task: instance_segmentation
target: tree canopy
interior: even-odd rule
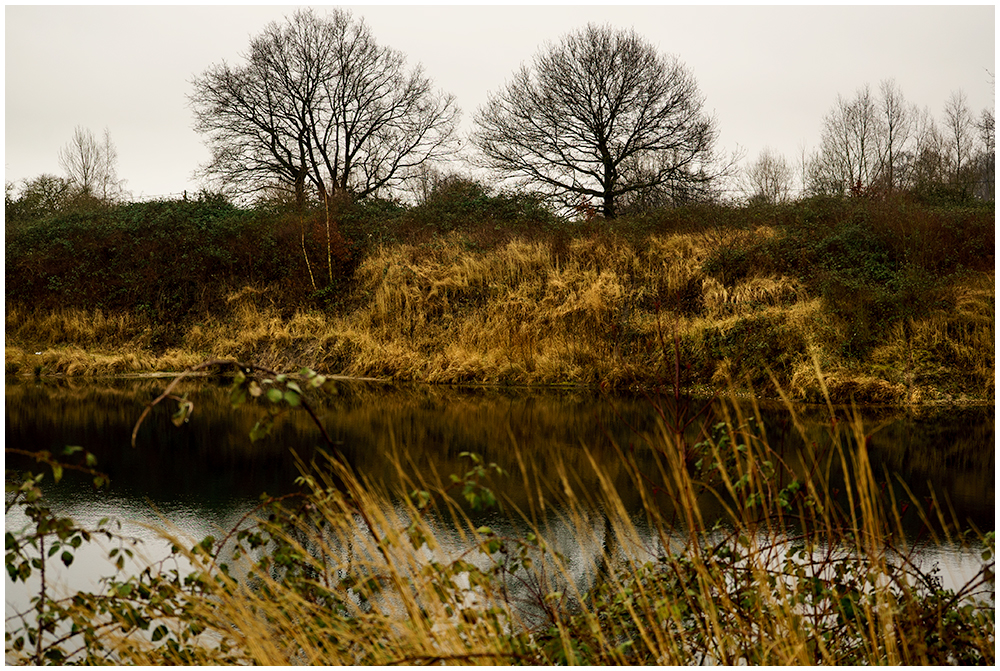
[[[453,96],[435,92],[420,65],[407,72],[403,54],[378,44],[363,20],[354,21],[349,12],[337,9],[322,18],[309,9],[297,11],[282,23],[272,22],[251,43],[243,65],[216,64],[196,78],[190,99],[195,112],[196,130],[206,135],[212,158],[204,169],[206,176],[220,180],[232,193],[247,195],[281,186],[294,194],[300,206],[307,197],[307,187],[324,199],[340,191],[360,198],[397,185],[414,168],[451,152],[458,115]]]
[[[707,167],[717,135],[715,121],[702,112],[703,100],[691,72],[675,58],[663,55],[634,32],[591,24],[538,54],[530,66],[525,66],[477,112],[474,141],[484,154],[488,166],[542,188],[566,206],[590,205],[591,198],[598,198],[604,217],[616,217],[618,201],[623,195],[665,187],[686,192],[711,180]]]

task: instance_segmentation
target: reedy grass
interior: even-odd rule
[[[569,664],[921,664],[994,662],[992,535],[970,539],[990,551],[980,573],[954,590],[941,588],[933,569],[915,564],[914,543],[902,530],[899,501],[883,492],[868,463],[865,430],[859,421],[831,423],[832,449],[783,455],[770,446],[756,406],[727,405],[718,424],[701,432],[696,443],[682,429],[690,412],[653,398],[663,420],[643,440],[655,457],[655,468],[641,468],[626,449],[617,452],[643,502],[641,515],[630,514],[607,472],[588,447],[581,447],[583,466],[593,468],[600,487],[581,490],[571,468],[560,462],[542,472],[518,451],[519,472],[511,473],[532,494],[521,508],[496,491],[517,528],[498,521],[486,528],[460,499],[483,494],[481,462],[457,479],[416,469],[398,452],[387,453],[398,473],[398,492],[359,478],[333,458],[302,466],[304,495],[259,510],[250,532],[176,551],[194,566],[194,580],[173,594],[183,606],[172,613],[152,608],[150,629],[164,624],[171,632],[159,643],[109,627],[103,636],[106,660],[118,663],[395,664],[404,663]],[[935,540],[963,541],[940,503],[914,501]],[[723,506],[723,519],[710,522],[701,515],[708,502]],[[142,584],[163,589],[151,576],[130,579],[136,593]],[[99,617],[80,605],[75,617]],[[186,543],[165,533],[179,549]]]

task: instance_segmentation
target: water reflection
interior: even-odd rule
[[[580,390],[481,389],[341,383],[333,393],[314,400],[320,417],[357,474],[391,492],[408,491],[422,478],[435,483],[470,467],[462,452],[475,452],[512,475],[491,482],[509,510],[521,510],[539,526],[552,528],[553,537],[573,559],[582,585],[592,573],[596,558],[573,553],[574,533],[559,507],[567,483],[589,511],[598,548],[606,543],[602,512],[592,495],[600,488],[590,457],[615,488],[627,511],[642,525],[642,503],[620,455],[628,452],[643,473],[655,478],[661,467],[647,440],[662,430],[654,402],[645,397],[612,397]],[[189,381],[180,388],[196,406],[189,424],[173,427],[170,406],[156,409],[141,428],[135,449],[130,446],[131,430],[143,407],[164,389],[163,381],[6,381],[6,444],[12,448],[60,450],[64,445],[79,445],[94,453],[113,483],[108,491],[95,493],[85,479],[69,476],[47,491],[56,508],[86,524],[105,516],[160,526],[169,521],[193,539],[223,533],[256,505],[262,492],[275,495],[293,491],[299,471],[292,450],[306,463],[315,457],[321,436],[303,412],[282,416],[268,439],[253,443],[247,437],[264,410],[250,405],[233,410],[224,381]],[[866,409],[861,412],[875,476],[905,501],[902,481],[919,501],[933,496],[949,505],[960,525],[984,531],[994,529],[994,408],[964,408],[912,414],[892,409]],[[787,409],[765,403],[760,412],[769,444],[793,465],[806,445],[819,454],[831,447],[831,419],[826,408],[797,408],[800,432]],[[523,530],[517,521],[497,512],[477,513],[465,510],[475,521],[516,535]],[[165,544],[142,526],[130,525],[130,532],[146,537],[151,556],[164,552]],[[68,578],[77,589],[99,569],[97,557],[84,557],[78,570],[90,576]],[[708,523],[723,513],[718,499],[707,496],[700,503]],[[922,521],[913,510],[902,517],[906,530],[916,538],[922,534]],[[933,551],[959,566],[966,559],[940,546]],[[701,424],[693,424],[686,434],[691,443],[700,439]],[[462,539],[441,521],[442,538],[454,536],[455,549]],[[656,553],[658,540],[650,531],[647,551]],[[7,528],[17,527],[20,520],[8,515]],[[842,408],[838,420],[845,425],[850,414]],[[833,478],[838,476],[839,464],[832,463]]]

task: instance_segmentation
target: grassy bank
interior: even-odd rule
[[[233,244],[206,218],[213,242],[195,246],[193,229],[176,233],[189,270],[172,268],[166,248],[135,257],[147,274],[128,279],[120,292],[100,289],[106,278],[88,276],[88,260],[77,255],[76,290],[38,280],[70,244],[40,242],[41,223],[17,239],[22,256],[12,256],[8,230],[6,373],[85,375],[177,370],[210,357],[231,357],[277,368],[304,364],[323,372],[445,383],[530,384],[581,384],[628,387],[653,385],[673,375],[675,341],[692,383],[707,388],[733,385],[773,395],[775,381],[796,399],[817,401],[822,397],[812,358],[818,359],[833,399],[895,404],[994,399],[995,306],[993,206],[937,208],[905,201],[816,200],[775,208],[695,207],[610,222],[565,223],[519,204],[462,193],[455,200],[405,211],[380,204],[340,214],[341,256],[334,270],[322,266],[322,238],[296,235],[295,221],[225,209],[226,232],[247,248]],[[100,247],[103,233],[87,228],[61,238]],[[256,262],[226,266],[210,259],[223,248],[234,259],[245,253]],[[271,234],[275,243],[256,253],[245,230]],[[313,275],[328,273],[334,281],[314,291],[304,261],[311,253]],[[142,301],[126,307],[100,295]],[[31,281],[17,275],[35,266]],[[294,246],[308,240],[306,255]],[[190,288],[178,279],[194,275]]]

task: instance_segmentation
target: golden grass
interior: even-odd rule
[[[156,355],[144,350],[106,354],[97,353],[73,345],[49,348],[37,352],[9,346],[5,348],[5,369],[7,374],[37,374],[73,376],[109,376],[155,372],[177,372],[200,363],[205,358],[198,354],[175,349]]]
[[[727,287],[701,270],[713,247],[738,234],[718,231],[716,235],[674,234],[651,236],[640,249],[610,237],[574,239],[560,251],[548,243],[516,240],[490,252],[470,252],[456,234],[426,245],[400,245],[377,249],[357,268],[346,314],[303,311],[282,318],[280,287],[247,287],[230,294],[220,312],[178,327],[173,340],[180,351],[168,356],[159,351],[151,334],[164,327],[140,316],[66,310],[38,315],[15,306],[6,310],[7,372],[53,374],[102,374],[156,370],[202,357],[232,357],[276,368],[307,366],[326,372],[420,381],[537,384],[570,383],[622,386],[656,383],[669,369],[672,336],[676,329],[702,383],[742,380],[748,373],[761,387],[769,367],[797,398],[819,399],[819,387],[811,372],[809,348],[817,348],[833,395],[841,401],[912,402],[993,396],[994,274],[966,275],[943,292],[946,308],[880,335],[868,362],[845,361],[838,350],[853,326],[836,319],[795,278],[752,274]],[[770,342],[769,355],[760,358],[729,342],[721,351],[718,338],[733,335],[745,345],[758,337]],[[25,353],[44,350],[56,353],[37,360]],[[774,233],[766,226],[752,235]],[[782,352],[782,363],[776,363],[773,352]]]
[[[895,324],[882,345],[873,352],[871,359],[876,369],[884,371],[887,379],[906,387],[910,402],[917,403],[935,395],[935,387],[944,388],[949,396],[993,396],[995,384],[995,276],[991,273],[971,273],[960,278],[943,292],[942,300],[944,307],[935,310],[925,318]]]
[[[107,345],[115,346],[134,341],[141,341],[148,336],[146,326],[142,319],[134,315],[118,313],[107,313],[101,309],[86,311],[74,308],[64,308],[49,312],[39,313],[16,306],[7,306],[5,316],[5,327],[6,337],[13,340],[53,344],[71,343],[80,346]]]

